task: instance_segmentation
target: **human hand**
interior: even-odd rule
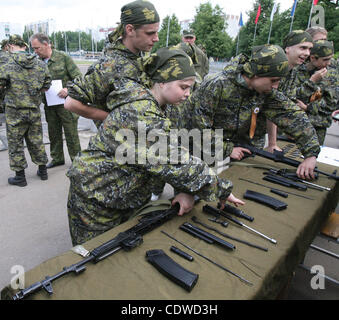
[[[310,78],[311,81],[316,83],[317,82],[321,81],[325,76],[327,72],[327,69],[326,68],[322,68],[322,69],[317,70]]]
[[[63,90],[62,88],[58,94],[59,97],[62,98],[66,98],[68,95],[68,90],[67,88],[63,88]]]
[[[316,165],[316,157],[314,156],[307,158],[298,166],[297,172],[296,172],[299,178],[304,179],[312,180],[315,179],[314,173],[314,169]]]
[[[240,160],[245,156],[244,152],[250,154],[251,154],[251,151],[245,148],[241,147],[234,147],[231,154],[230,153],[230,157],[231,159]]]
[[[223,210],[225,206],[226,200],[231,203],[235,205],[237,207],[239,205],[244,205],[245,203],[245,202],[237,198],[231,193],[227,199],[225,200],[221,200],[220,198],[219,202],[221,211],[222,210]]]
[[[178,215],[180,216],[191,211],[193,209],[194,205],[194,197],[191,195],[184,193],[178,193],[180,194],[176,195],[172,201],[172,206],[176,204],[177,203],[179,203],[180,207],[180,209]]]
[[[276,145],[267,145],[269,146],[265,149],[269,152],[272,153],[275,151],[273,150],[282,151],[282,149],[275,144]]]

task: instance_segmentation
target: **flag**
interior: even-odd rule
[[[261,12],[261,5],[259,4],[256,17],[255,22],[256,25],[258,22],[259,17]]]
[[[293,17],[295,12],[296,7],[298,0],[294,0],[294,2],[291,13],[291,17]]]
[[[317,5],[318,1],[319,0],[313,0],[313,4],[314,6]]]
[[[243,25],[242,13],[240,13],[239,26],[242,27]]]
[[[277,3],[274,3],[273,7],[271,12],[270,21],[273,21],[274,15],[277,9]]]

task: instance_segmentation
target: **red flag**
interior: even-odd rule
[[[261,5],[259,4],[257,13],[255,21],[255,24],[257,24],[261,11]],[[313,0],[315,1],[317,0]]]
[[[313,0],[313,4],[314,6],[317,5],[317,4],[319,0]]]

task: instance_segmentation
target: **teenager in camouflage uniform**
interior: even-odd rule
[[[136,62],[137,59],[141,56],[141,52],[150,52],[155,42],[159,41],[158,37],[159,21],[159,16],[155,8],[150,2],[138,0],[124,5],[121,9],[121,23],[115,31],[109,35],[109,43],[105,50],[105,55],[96,63],[89,68],[83,79],[78,79],[68,86],[68,97],[65,104],[65,108],[87,118],[100,121],[95,121],[97,126],[106,118],[109,112],[106,101],[109,95],[116,95],[117,100],[120,90],[116,83],[116,79],[127,77],[138,81],[141,73]],[[124,91],[120,93],[124,96]]]
[[[266,132],[266,119],[270,120],[294,137],[305,159],[296,172],[303,178],[314,177],[313,172],[320,149],[316,133],[304,112],[280,92],[276,90],[280,80],[288,71],[288,61],[286,55],[279,46],[271,45],[265,45],[254,48],[251,59],[243,54],[239,55],[226,66],[223,71],[203,81],[201,85],[189,98],[185,103],[187,115],[182,118],[192,118],[192,123],[187,125],[191,128],[210,129],[222,129],[224,138],[223,158],[229,156],[233,159],[242,159],[245,152],[250,153],[247,149],[236,147],[236,143],[249,143],[260,147],[264,147],[264,136]],[[250,128],[255,129],[252,139]],[[253,127],[250,122],[256,118]]]
[[[313,47],[312,38],[310,34],[302,30],[294,30],[286,35],[283,41],[283,48],[285,52],[288,59],[289,70],[286,76],[281,79],[279,85],[278,90],[284,94],[292,102],[300,106],[303,106],[303,102],[297,99],[297,81],[298,67],[304,63],[307,59],[309,57],[311,48]],[[273,152],[274,149],[281,151],[281,150],[277,145],[277,133],[278,129],[272,122],[268,121],[267,125],[269,133],[268,151]],[[279,133],[281,137],[285,135],[280,128],[279,127]]]
[[[51,77],[45,64],[37,59],[35,55],[30,54],[24,51],[28,47],[19,35],[13,35],[9,37],[10,58],[7,63],[0,66],[0,91],[5,93],[5,109],[10,169],[16,172],[15,176],[8,179],[9,184],[20,186],[26,186],[27,184],[24,171],[27,166],[24,150],[24,139],[33,162],[39,166],[37,173],[43,181],[48,179],[46,165],[48,160],[45,150],[43,138],[40,109],[40,105],[42,101],[42,92],[47,90],[51,84]]]
[[[77,153],[81,150],[80,142],[78,134],[78,116],[75,114],[65,109],[63,104],[58,105],[48,106],[45,100],[45,110],[46,120],[48,124],[48,131],[50,142],[50,153],[52,160],[47,166],[48,169],[65,163],[63,147],[63,130],[65,137],[66,143],[69,155],[72,161]],[[78,77],[81,78],[82,76],[81,72],[70,56],[63,52],[54,49],[53,50],[49,39],[45,34],[37,33],[32,36],[30,40],[32,47],[37,55],[47,63],[50,72],[53,80],[62,80],[62,85],[63,89],[57,94],[62,98],[67,98],[67,90],[66,85],[68,81],[71,81]]]
[[[230,181],[221,179],[201,160],[190,155],[187,149],[182,148],[182,161],[172,163],[168,156],[176,147],[171,144],[173,140],[169,139],[171,127],[170,121],[165,114],[164,109],[166,102],[174,105],[188,97],[190,90],[194,83],[195,71],[191,60],[184,52],[162,48],[158,52],[143,60],[145,71],[154,83],[150,91],[139,83],[130,79],[120,79],[118,85],[126,90],[124,99],[117,101],[114,96],[109,96],[107,100],[107,107],[112,110],[95,136],[91,138],[88,148],[80,153],[75,159],[67,175],[70,179],[70,188],[68,202],[68,212],[70,229],[73,245],[82,243],[112,228],[133,216],[137,210],[147,203],[151,199],[152,184],[159,180],[170,183],[178,193],[172,203],[180,202],[180,215],[191,210],[194,204],[194,195],[207,201],[215,201],[219,199],[223,203],[227,200],[236,204],[244,203],[231,194],[232,185]],[[158,156],[152,152],[152,143],[148,140],[143,142],[143,134],[147,135],[155,131],[160,140],[165,142],[166,155]],[[132,161],[123,162],[118,159],[125,151],[130,154]],[[131,132],[134,141],[125,142],[122,150],[123,136]],[[140,133],[140,127],[145,129],[145,133]],[[147,157],[143,162],[143,156]]]
[[[331,114],[337,108],[338,98],[339,76],[336,68],[329,68],[334,51],[333,43],[326,40],[316,40],[311,51],[309,61],[298,69],[298,83],[297,96],[303,103],[302,109],[305,111],[316,130],[318,135],[319,142],[322,146],[324,142],[327,128],[331,126],[332,122]]]

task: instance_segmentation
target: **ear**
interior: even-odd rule
[[[134,26],[131,24],[127,24],[125,27],[125,31],[127,35],[128,35],[134,32],[135,30]]]

